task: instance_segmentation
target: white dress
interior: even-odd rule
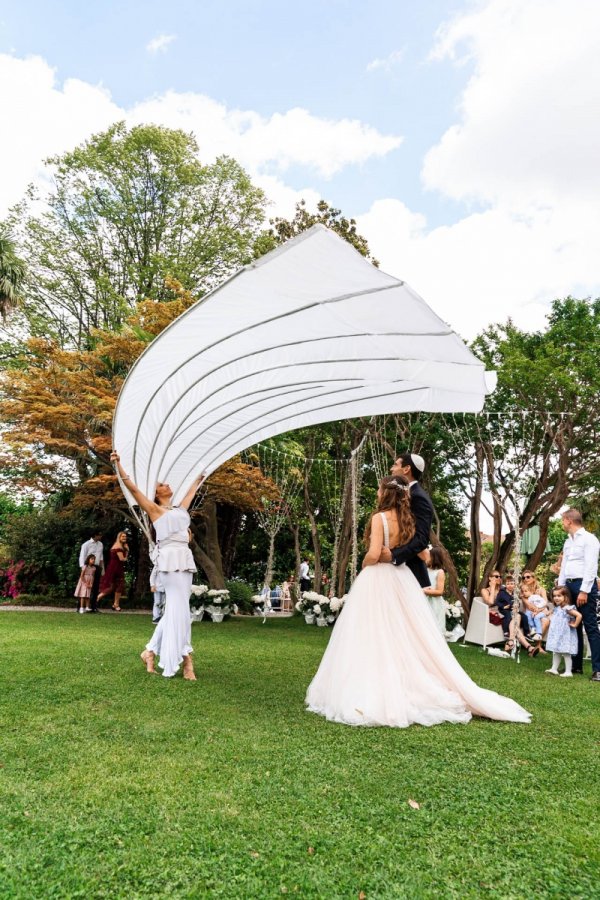
[[[166,511],[154,523],[157,541],[155,561],[166,596],[164,613],[146,649],[156,654],[159,658],[159,665],[165,677],[171,677],[176,674],[185,656],[193,652],[191,641],[191,616],[189,603],[193,574],[196,569],[188,541],[189,515],[185,509],[176,507]]]
[[[431,596],[425,595],[430,608],[432,612],[438,628],[441,634],[445,637],[446,631],[446,619],[445,602],[443,596]],[[436,588],[438,576],[441,570],[437,569],[435,570],[427,569],[431,587]]]
[[[407,727],[412,724],[430,726],[444,722],[466,723],[475,715],[503,721],[529,723],[531,715],[511,699],[478,687],[460,666],[437,628],[427,601],[418,582],[407,567],[384,563],[365,567],[353,584],[316,674],[307,691],[306,700],[308,710],[322,715],[331,721],[352,725]],[[389,544],[387,520],[384,524],[385,546]]]

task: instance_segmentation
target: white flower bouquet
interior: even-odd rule
[[[462,623],[463,613],[463,609],[461,603],[458,601],[451,603],[444,601],[446,617],[446,626],[448,630],[452,630],[456,625]]]

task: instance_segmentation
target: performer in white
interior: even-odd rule
[[[191,644],[191,619],[189,603],[193,574],[196,568],[189,545],[188,529],[190,525],[189,507],[202,480],[201,476],[194,481],[179,506],[173,507],[170,503],[173,493],[168,483],[157,483],[154,502],[147,498],[123,470],[117,453],[113,452],[110,459],[116,463],[122,480],[139,505],[148,515],[155,529],[157,542],[157,554],[155,562],[166,594],[165,611],[141,657],[149,673],[155,673],[155,658],[159,657],[159,665],[165,677],[173,677],[183,662],[183,677],[187,680],[196,680],[191,655],[193,651]]]
[[[478,687],[462,669],[438,629],[421,587],[412,572],[404,564],[397,566],[379,562],[382,547],[398,547],[407,544],[414,534],[415,522],[410,507],[409,482],[401,475],[383,478],[378,491],[378,506],[367,529],[368,551],[363,562],[363,569],[352,586],[317,672],[308,689],[306,700],[308,710],[322,715],[332,721],[353,725],[407,727],[412,724],[433,725],[444,722],[467,723],[473,715],[504,721],[529,723],[531,715],[511,699]]]

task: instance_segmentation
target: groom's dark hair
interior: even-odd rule
[[[403,467],[409,465],[411,469],[411,473],[413,480],[419,482],[423,473],[416,468],[412,460],[412,456],[410,452],[404,452],[400,457],[400,461]]]

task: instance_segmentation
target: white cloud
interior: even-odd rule
[[[466,215],[455,224],[428,230],[426,221],[397,199],[379,200],[359,222],[383,268],[407,280],[457,331],[470,338],[487,324],[512,316],[522,328],[541,328],[552,299],[570,294],[579,296],[600,295],[600,165],[600,55],[597,51],[597,35],[600,29],[600,5],[594,0],[528,0],[491,0],[471,6],[439,31],[432,58],[470,64],[474,68],[457,107],[457,120],[425,157],[422,174],[425,187],[461,201],[476,201],[485,211]]]
[[[176,39],[176,35],[168,34],[161,34],[150,40],[146,46],[146,50],[151,54],[165,53],[170,45]]]
[[[211,98],[200,94],[169,92],[141,103],[130,111],[129,118],[137,122],[155,122],[194,132],[198,137],[203,157],[212,157],[224,153],[232,155],[252,172],[264,172],[267,167],[283,173],[292,166],[306,166],[327,179],[351,164],[360,164],[371,158],[384,156],[401,145],[403,139],[398,136],[386,136],[360,121],[347,119],[331,120],[316,117],[304,109],[296,108],[266,118],[253,111],[229,109]]]
[[[543,206],[586,198],[600,191],[600,167],[598,163],[600,144],[600,62],[597,37],[600,30],[600,4],[595,0],[528,0],[492,0],[471,13],[457,17],[439,32],[433,55],[439,59],[469,59],[474,70],[461,99],[459,119],[427,154],[423,169],[424,185],[454,198],[501,204],[520,210],[529,205]]]
[[[380,259],[382,269],[407,281],[435,310],[439,315],[464,337],[471,338],[488,324],[511,317],[524,329],[542,328],[549,304],[553,299],[572,293],[584,296],[598,292],[600,284],[596,262],[600,249],[600,214],[597,209],[589,218],[565,221],[562,212],[540,211],[528,217],[519,217],[498,208],[467,216],[455,224],[428,230],[424,217],[411,211],[397,199],[378,200],[365,215],[357,217],[359,230],[367,236],[374,255]]]
[[[368,63],[366,67],[366,72],[369,73],[380,70],[388,73],[404,59],[404,49],[400,49],[392,52],[387,57],[381,58],[375,58]]]
[[[125,119],[130,125],[149,122],[180,128],[196,135],[203,161],[209,162],[222,153],[233,156],[247,169],[254,180],[266,188],[273,202],[272,213],[288,215],[301,194],[285,184],[282,176],[292,166],[303,167],[323,177],[330,177],[346,167],[388,154],[401,144],[402,137],[383,135],[373,128],[357,120],[320,118],[303,109],[295,108],[266,118],[251,110],[231,109],[201,94],[169,92],[144,101],[129,109],[118,107],[104,88],[73,79],[57,84],[54,69],[39,57],[20,59],[0,54],[0,113],[3,121],[10,121],[14,140],[0,143],[0,216],[21,197],[28,183],[43,178],[43,159],[71,148],[115,121]],[[306,190],[304,196],[316,197],[316,192]]]

